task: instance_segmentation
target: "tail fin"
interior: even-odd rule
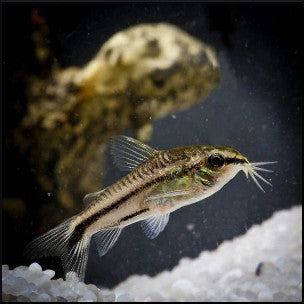
[[[88,257],[90,238],[84,235],[78,238],[73,237],[74,227],[72,224],[75,217],[74,216],[41,236],[35,239],[26,246],[24,253],[25,256],[31,259],[38,257],[49,256],[60,256],[61,258],[63,267],[67,280],[76,278],[71,272],[75,272],[80,281],[84,280],[86,265]]]

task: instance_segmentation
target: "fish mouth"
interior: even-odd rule
[[[250,176],[258,187],[265,193],[265,191],[261,185],[258,180],[259,179],[270,186],[271,188],[272,186],[272,184],[259,174],[257,171],[261,171],[266,172],[273,173],[273,170],[271,170],[259,167],[261,166],[278,163],[276,162],[278,161],[264,162],[251,162],[251,163],[246,159],[247,160],[243,163],[243,167],[242,169],[244,172],[247,178]]]

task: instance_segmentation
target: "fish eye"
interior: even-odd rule
[[[223,166],[224,162],[224,157],[221,155],[217,153],[213,154],[208,157],[208,163],[213,167],[219,167]]]

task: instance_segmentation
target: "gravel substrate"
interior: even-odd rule
[[[67,282],[62,279],[52,280],[55,274],[53,270],[42,270],[40,264],[34,263],[27,267],[22,265],[10,271],[7,265],[2,265],[2,301],[49,301],[84,301],[88,302],[117,301],[271,301],[302,301],[302,208],[297,206],[291,209],[277,212],[271,218],[260,225],[255,225],[244,235],[223,243],[213,252],[204,251],[195,259],[183,258],[172,271],[165,271],[152,278],[145,275],[133,275],[112,290],[100,289],[94,285],[80,282]]]
[[[143,275],[130,277],[115,288],[113,292],[130,293],[136,301],[302,301],[302,207],[293,207],[292,209],[277,212],[269,219],[260,225],[256,225],[249,229],[246,234],[229,241],[225,241],[213,252],[203,251],[196,259],[183,258],[172,271],[165,271],[153,278]]]

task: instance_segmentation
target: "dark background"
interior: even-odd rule
[[[84,64],[96,54],[102,44],[115,33],[135,24],[151,22],[166,22],[175,24],[201,40],[214,46],[217,52],[222,74],[222,83],[208,98],[205,103],[183,112],[176,113],[154,123],[154,131],[150,143],[154,148],[164,149],[182,145],[205,144],[230,146],[239,150],[251,161],[279,161],[273,166],[274,174],[262,174],[274,184],[272,189],[265,185],[266,193],[261,192],[252,181],[247,182],[244,174],[240,173],[219,192],[202,202],[180,209],[172,214],[164,232],[155,240],[146,239],[138,224],[126,227],[115,246],[106,256],[99,259],[94,249],[90,253],[86,281],[109,287],[117,284],[132,274],[146,274],[153,275],[165,269],[172,269],[182,257],[196,257],[201,251],[214,249],[223,241],[242,234],[253,225],[270,217],[274,211],[302,203],[302,143],[301,139],[302,113],[302,66],[303,3],[242,3],[238,4],[210,3],[113,3],[28,4],[12,3],[3,5],[3,118],[3,136],[9,140],[11,130],[17,126],[26,106],[19,103],[24,85],[13,80],[18,71],[34,71],[36,67],[30,35],[32,31],[29,19],[31,8],[39,6],[46,19],[51,31],[51,43],[58,61],[65,67]],[[42,197],[47,201],[47,196],[40,193],[33,174],[33,168],[19,155],[17,146],[14,150],[3,150],[3,197],[20,197],[27,201],[31,200],[35,203],[43,203]],[[2,232],[3,236],[2,263],[14,267],[25,263],[21,253],[23,247],[32,237],[29,223],[25,218],[19,227],[13,227],[8,216],[3,212]],[[107,186],[123,176],[113,164],[109,156],[105,181]],[[58,276],[63,275],[57,260],[39,262],[58,271]],[[16,236],[16,229],[23,230],[22,238]],[[187,229],[188,224],[194,224],[194,230]],[[125,133],[133,136],[132,129]]]

